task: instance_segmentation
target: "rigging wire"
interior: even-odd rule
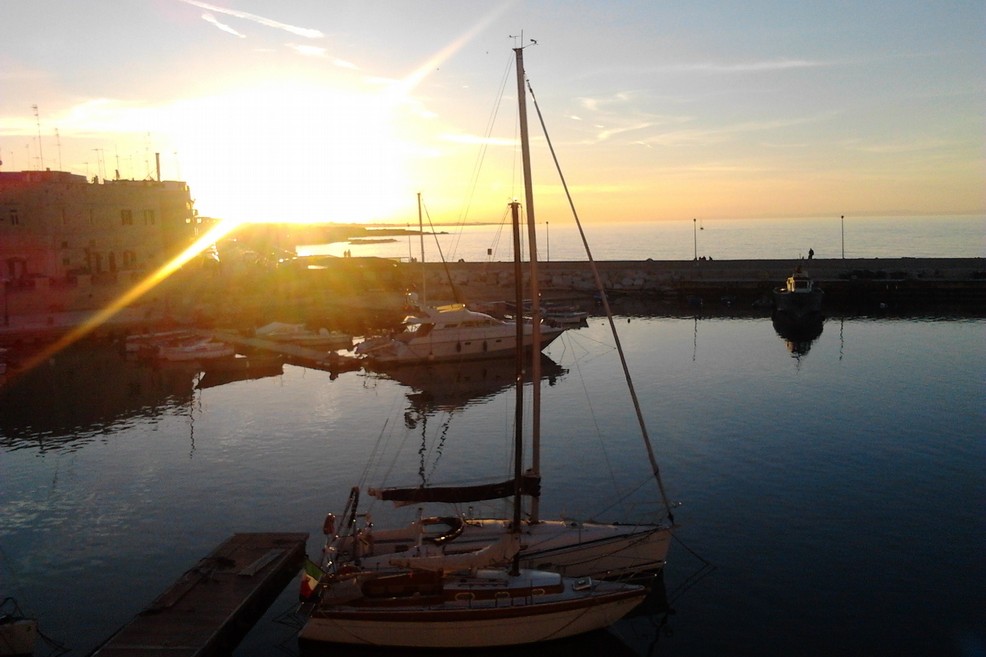
[[[484,138],[474,165],[471,184],[466,193],[465,207],[459,221],[460,227],[467,221],[476,192],[479,179],[479,174],[487,153],[492,132],[502,101],[504,92],[509,79],[513,64],[513,54],[508,57],[501,81],[500,87],[495,99],[484,133]]]
[[[539,119],[546,141],[575,220],[607,317],[610,324],[621,363],[643,437],[649,461],[663,501],[669,520],[674,523],[672,507],[668,499],[649,437],[621,343],[618,336],[607,296],[589,246],[566,181],[549,135],[538,103],[529,80],[527,85]]]

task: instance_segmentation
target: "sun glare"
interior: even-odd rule
[[[414,187],[406,171],[409,147],[397,129],[401,98],[385,89],[350,90],[306,84],[299,80],[273,81],[187,103],[174,113],[172,132],[178,137],[184,178],[195,181],[193,190],[200,213],[240,222],[367,222],[390,218],[413,204]]]
[[[23,363],[24,370],[29,370],[87,335],[106,322],[123,309],[134,303],[164,281],[207,248],[227,235],[236,227],[237,222],[219,222],[198,238],[187,248],[127,290],[116,299],[70,331]]]

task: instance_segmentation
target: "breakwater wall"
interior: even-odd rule
[[[835,303],[863,300],[964,303],[986,302],[986,258],[899,258],[892,259],[739,260],[657,261],[608,261],[595,263],[603,286],[610,295],[644,296],[683,300],[698,298],[711,302],[726,297],[741,303],[754,303],[768,296],[772,289],[781,285],[798,266],[807,271],[826,292],[826,299]],[[445,265],[438,263],[410,263],[401,267],[408,285],[420,290],[422,273],[427,296],[432,300],[455,300],[456,294],[468,303],[512,299],[513,265],[508,262],[469,263],[456,262]],[[591,296],[597,288],[589,262],[539,262],[539,282],[545,299]]]
[[[273,321],[300,322],[354,333],[399,322],[405,311],[404,290],[415,290],[433,305],[460,300],[480,307],[514,300],[512,262],[401,263],[359,258],[341,258],[314,269],[304,265],[284,270],[210,273],[183,271],[108,317],[98,317],[94,335],[113,335],[177,324],[204,327],[251,328]],[[875,309],[986,316],[986,258],[902,258],[882,259],[638,261],[601,261],[596,264],[609,299],[636,299],[665,305],[669,312],[701,305],[708,313],[721,306],[730,312],[769,313],[771,290],[782,285],[794,268],[802,266],[826,292],[825,312],[867,313]],[[0,344],[51,339],[99,316],[99,312],[125,296],[135,282],[129,279],[110,284],[85,284],[3,289]],[[590,265],[584,261],[538,263],[542,299],[587,304],[594,302],[597,288]]]

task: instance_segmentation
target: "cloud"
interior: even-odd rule
[[[707,62],[661,66],[661,70],[680,72],[731,73],[753,73],[828,66],[828,62],[791,59],[781,59],[768,61],[737,63],[728,64]]]
[[[251,21],[264,26],[282,30],[301,37],[313,39],[325,37],[323,33],[319,30],[294,26],[250,13],[220,7],[196,0],[180,0],[180,1],[207,11],[213,12]],[[213,20],[211,22],[225,31],[231,31]],[[234,34],[239,34],[233,31]]]
[[[237,31],[230,26],[220,22],[213,14],[207,12],[202,15],[203,20],[215,26],[220,30],[241,38],[245,38],[245,35]]]
[[[300,44],[290,44],[289,47],[299,54],[307,56],[320,57],[324,57],[327,55],[327,51],[324,47]]]
[[[486,137],[482,137],[474,135],[456,134],[446,134],[440,138],[446,141],[463,144],[483,144],[497,146],[516,146],[517,140],[513,139]]]
[[[329,58],[329,53],[325,47],[311,45],[299,44],[288,44],[288,47],[296,53],[303,56],[321,58]],[[339,58],[332,58],[331,62],[334,66],[345,69],[358,70],[359,68],[356,64]]]

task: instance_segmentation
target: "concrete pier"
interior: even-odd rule
[[[130,622],[93,653],[93,657],[141,656],[198,657],[228,655],[302,566],[308,533],[259,534],[235,534],[187,572]]]
[[[474,305],[513,299],[512,262],[399,263],[368,258],[367,271],[383,272],[375,278],[364,271],[360,279],[351,278],[354,257],[323,261],[319,269],[296,268],[205,276],[183,272],[91,329],[96,336],[120,336],[129,332],[146,332],[161,326],[227,327],[244,330],[272,321],[302,322],[352,334],[397,323],[404,316],[404,290],[421,291],[423,275],[429,304],[461,300]],[[888,304],[909,305],[934,311],[982,313],[986,303],[986,258],[902,258],[874,259],[638,261],[606,261],[596,262],[604,288],[610,297],[628,296],[684,304],[701,298],[706,304],[728,298],[734,308],[756,308],[801,265],[826,292],[826,309],[859,312]],[[75,289],[9,290],[3,300],[4,320],[0,327],[0,345],[50,341],[87,321],[129,289],[130,283],[118,283],[84,296]],[[543,299],[593,299],[597,287],[588,262],[580,261],[538,263]]]
[[[868,298],[933,303],[938,302],[979,304],[986,300],[986,258],[949,259],[898,258],[878,259],[639,261],[608,261],[596,263],[605,290],[611,295],[647,296],[683,300],[689,297],[703,297],[710,300],[728,296],[747,306],[768,295],[773,288],[781,286],[797,266],[805,269],[826,292],[826,301],[837,303]],[[503,262],[481,263],[448,263],[448,276],[440,263],[424,265],[429,298],[452,299],[453,295],[449,278],[461,297],[471,302],[509,298],[513,283],[512,264]],[[540,287],[545,299],[592,295],[597,287],[588,262],[539,262]],[[420,280],[422,265],[418,264],[416,277]],[[408,282],[414,284],[414,275],[408,275]],[[409,273],[414,264],[403,267]]]

